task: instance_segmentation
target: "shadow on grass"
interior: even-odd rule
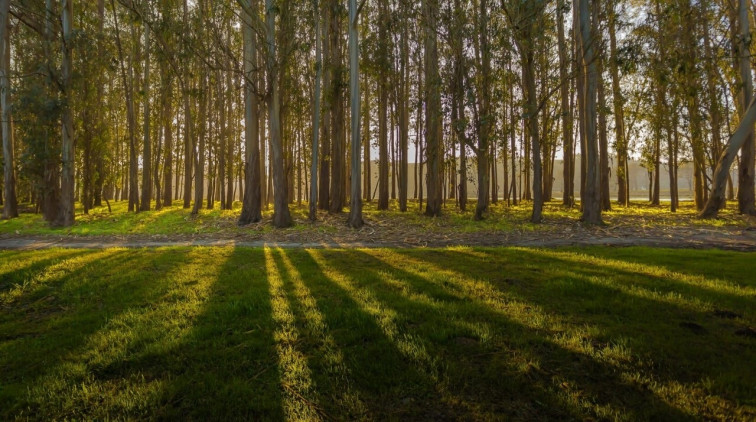
[[[367,413],[358,416],[381,420],[389,419],[434,420],[461,415],[465,410],[458,409],[457,404],[450,401],[449,392],[439,391],[437,379],[427,371],[420,370],[419,366],[433,366],[416,340],[398,331],[392,319],[393,310],[385,304],[378,303],[349,277],[339,270],[335,273],[330,260],[323,261],[318,251],[297,252],[287,250],[279,252],[279,262],[287,260],[297,267],[307,269],[308,275],[304,283],[313,296],[330,335],[344,356],[344,372],[340,376],[349,378],[341,384],[348,384],[361,399]],[[322,376],[328,371],[317,370],[317,375],[321,384],[326,386],[334,381]],[[317,355],[312,364],[314,368],[324,368],[329,364]],[[350,409],[332,408],[331,412],[336,415],[348,415]],[[327,386],[324,392],[327,397],[340,394]]]
[[[165,419],[216,420],[279,420],[284,418],[279,368],[275,356],[274,328],[271,318],[272,311],[263,252],[257,249],[224,248],[223,256],[210,258],[194,255],[191,260],[197,268],[189,271],[194,277],[178,277],[183,283],[155,304],[157,316],[167,319],[148,330],[138,329],[140,338],[133,340],[127,353],[121,358],[112,360],[99,372],[102,379],[125,379],[134,374],[143,374],[146,380],[156,380],[159,384],[145,415]]]
[[[142,276],[156,266],[165,274],[182,262],[180,255],[168,260],[163,257],[164,252],[141,253],[123,250],[105,250],[101,251],[85,251],[72,260],[84,260],[43,280],[26,294],[16,297],[0,321],[2,331],[15,332],[20,336],[0,344],[0,368],[13,368],[13,371],[3,371],[2,382],[4,388],[0,390],[0,414],[38,418],[61,417],[81,417],[77,401],[81,399],[80,384],[90,376],[86,363],[90,338],[123,314],[141,308],[155,299],[169,279],[156,277],[145,283]]]
[[[701,303],[707,302],[721,306],[722,302],[731,304],[736,311],[747,314],[748,304],[733,300],[732,295],[712,293],[705,289],[696,292],[699,296],[691,300],[677,292],[687,285],[679,280],[669,283],[660,278],[649,280],[648,274],[621,271],[595,263],[574,262],[568,259],[562,260],[538,250],[518,249],[514,250],[450,251],[442,254],[437,251],[395,251],[401,258],[394,259],[394,265],[415,268],[427,266],[444,269],[451,279],[476,280],[493,288],[495,292],[533,304],[556,320],[563,319],[570,321],[567,332],[573,332],[574,339],[561,338],[577,344],[585,337],[584,345],[576,345],[595,355],[631,353],[631,361],[619,360],[626,371],[642,376],[638,387],[645,388],[649,381],[663,381],[665,385],[658,386],[658,394],[669,394],[679,405],[694,397],[699,404],[710,403],[712,411],[723,404],[722,397],[730,401],[729,405],[754,398],[756,373],[749,366],[743,367],[744,355],[754,355],[748,339],[735,337],[733,333],[741,322],[720,319]],[[666,284],[667,294],[658,294],[657,283]],[[723,356],[738,356],[738,359],[728,359]]]
[[[521,419],[523,414],[511,413],[513,409],[530,409],[527,418],[612,417],[635,415],[643,417],[639,410],[661,417],[677,419],[686,417],[684,412],[670,406],[647,390],[636,388],[623,379],[614,367],[556,342],[547,327],[523,325],[526,320],[542,318],[534,307],[525,302],[517,315],[509,315],[478,301],[471,301],[468,295],[456,289],[453,281],[443,282],[405,270],[373,255],[374,251],[349,251],[345,262],[364,263],[365,268],[385,268],[384,272],[369,270],[363,276],[363,283],[385,301],[404,311],[414,331],[421,333],[428,343],[428,349],[446,357],[449,383],[466,395],[464,399],[482,408],[489,407],[492,415],[505,414]],[[440,301],[432,308],[410,299],[412,292],[423,292]],[[390,276],[402,286],[390,287],[384,282]],[[478,382],[467,382],[470,373],[480,375]],[[457,296],[457,300],[448,302],[441,299],[450,295]],[[464,344],[465,348],[453,348],[454,343]],[[471,360],[469,356],[486,356]],[[481,339],[481,333],[488,338]]]
[[[61,249],[52,251],[44,255],[32,252],[24,251],[4,251],[0,253],[0,257],[5,263],[0,270],[0,294],[26,282],[32,277],[40,272],[44,269],[51,266],[56,263],[64,260],[83,255],[86,252],[72,250]]]

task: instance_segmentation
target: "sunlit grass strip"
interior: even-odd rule
[[[416,337],[411,334],[402,332],[398,327],[396,322],[398,314],[395,310],[386,306],[378,300],[370,290],[360,287],[352,278],[329,265],[326,259],[319,250],[309,249],[307,251],[320,268],[324,275],[344,290],[360,309],[374,318],[379,328],[388,339],[394,343],[398,351],[420,365],[434,381],[438,381],[438,363],[429,354],[421,339]]]
[[[678,282],[705,289],[715,293],[724,293],[742,297],[753,297],[756,293],[756,289],[749,287],[743,287],[722,279],[713,279],[700,275],[693,275],[672,271],[663,267],[641,264],[606,258],[599,258],[579,253],[548,250],[543,249],[533,250],[527,252],[534,252],[542,256],[568,260],[572,262],[595,267],[610,268],[616,270],[625,271],[652,277],[662,278],[674,282]],[[515,250],[525,250],[516,248]]]
[[[343,353],[330,333],[324,316],[317,307],[317,302],[309,289],[305,284],[300,273],[289,257],[282,249],[278,248],[276,252],[280,257],[289,276],[288,280],[293,284],[295,297],[302,307],[306,326],[319,343],[319,348],[325,362],[329,378],[336,386],[335,390],[339,390],[338,402],[350,410],[351,415],[366,415],[368,411],[351,382],[351,377],[349,369],[345,363]]]
[[[51,249],[45,254],[36,253],[35,251],[0,251],[0,288],[7,281],[5,278],[8,274],[28,271],[36,265],[81,254],[81,252],[74,251],[67,249]]]
[[[524,327],[539,331],[551,338],[554,343],[568,350],[586,355],[596,360],[616,366],[619,361],[625,361],[633,357],[624,345],[608,345],[602,349],[596,349],[591,343],[590,338],[601,332],[598,328],[585,326],[578,329],[562,322],[561,318],[546,313],[536,305],[507,296],[486,281],[467,276],[456,271],[443,268],[429,262],[416,259],[388,250],[363,250],[368,254],[380,261],[387,267],[399,271],[404,271],[439,287],[448,293],[460,299],[472,299],[488,307],[495,312]],[[559,391],[559,395],[567,404],[588,410],[599,417],[614,418],[624,414],[628,417],[628,410],[615,408],[608,404],[597,404],[598,400],[579,390],[577,382],[570,380],[566,382],[565,376],[551,376],[555,385],[569,386]],[[536,367],[540,366],[537,361],[533,361]]]
[[[141,371],[133,372],[128,363],[145,356],[161,356],[170,354],[183,343],[192,330],[197,317],[202,314],[211,289],[217,278],[221,266],[230,256],[232,249],[217,249],[210,255],[207,248],[196,248],[188,251],[186,258],[174,271],[163,273],[161,277],[152,281],[154,285],[165,290],[151,305],[129,308],[109,319],[105,325],[86,339],[81,349],[70,353],[65,360],[53,368],[30,389],[29,396],[34,401],[41,401],[44,407],[56,402],[63,407],[86,407],[89,403],[98,402],[103,413],[91,415],[96,418],[109,418],[107,411],[130,414],[142,414],[148,408],[155,405],[169,380],[147,376]],[[189,285],[172,281],[192,279],[198,281]],[[80,381],[76,384],[64,383],[59,380],[72,378]],[[109,377],[122,378],[119,382]]]
[[[322,419],[322,410],[314,397],[314,385],[307,359],[297,348],[299,334],[294,316],[287,300],[283,280],[275,262],[270,248],[264,248],[265,262],[272,308],[272,316],[277,328],[274,333],[279,369],[284,396],[284,409],[288,420],[294,420],[309,421]]]
[[[380,260],[388,267],[407,272],[442,287],[452,294],[457,294],[455,290],[470,298],[484,303],[511,320],[533,329],[543,329],[556,344],[568,350],[583,354],[597,361],[617,367],[622,378],[644,386],[665,402],[683,411],[690,408],[690,397],[707,397],[709,401],[715,402],[722,399],[705,394],[704,387],[697,384],[684,384],[676,381],[664,382],[642,368],[653,367],[652,362],[646,362],[626,344],[625,339],[619,338],[601,347],[595,347],[591,339],[601,334],[601,328],[590,325],[575,326],[563,323],[559,317],[546,314],[536,306],[509,299],[488,282],[437,265],[388,250],[371,250],[366,252]],[[565,385],[562,376],[554,378],[555,384],[570,386],[559,394],[570,402],[594,413],[598,416],[632,420],[632,414],[606,405],[598,405],[595,399],[584,394],[572,380]],[[459,251],[478,258],[491,259],[491,255],[466,249]],[[444,280],[451,282],[455,289],[450,289]],[[533,250],[520,248],[520,251],[533,252]],[[440,279],[436,279],[437,274],[443,275]]]
[[[697,311],[710,311],[714,309],[714,305],[709,301],[703,300],[697,297],[688,297],[678,292],[673,291],[665,292],[650,289],[644,286],[618,282],[621,278],[609,278],[602,276],[592,276],[569,270],[560,270],[560,276],[587,281],[595,285],[618,290],[628,295],[642,299],[660,302]],[[542,256],[546,259],[552,258],[568,260],[572,263],[586,265],[585,260],[573,258],[579,254],[568,254],[539,249],[526,249],[526,253]],[[455,250],[460,254],[473,256],[479,259],[491,259],[485,254],[480,252],[468,250]],[[604,261],[598,259],[587,268],[593,269],[602,267]],[[667,271],[656,267],[651,267],[642,275],[648,275],[657,271]],[[638,263],[635,267],[641,267]],[[642,267],[650,267],[647,264]]]
[[[0,292],[0,305],[9,305],[25,296],[31,295],[35,292],[49,284],[64,277],[69,274],[73,274],[88,265],[97,262],[115,254],[118,251],[114,249],[109,249],[66,258],[61,261],[47,267],[42,272],[35,274],[20,284],[15,285],[6,291]]]

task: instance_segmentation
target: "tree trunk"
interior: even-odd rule
[[[333,19],[334,8],[338,7],[334,0],[326,0],[326,10],[324,14],[323,36],[322,38],[324,58],[324,84],[323,89],[326,94],[327,103],[324,112],[322,126],[321,147],[322,153],[320,159],[319,196],[318,207],[322,210],[329,210],[330,204],[330,176],[332,131],[331,127],[332,115],[335,109],[335,103],[334,99],[331,95],[334,83],[334,70],[331,63],[333,54],[330,41],[331,20]]]
[[[567,67],[568,63],[567,52],[567,43],[565,35],[563,10],[562,6],[557,8],[559,71],[561,87],[560,88],[562,135],[563,141],[563,179],[564,183],[563,194],[563,205],[571,208],[574,204],[574,184],[572,183],[571,164],[572,151],[574,147],[573,140],[572,116],[570,112],[569,97],[569,93],[570,85],[567,78]]]
[[[358,19],[357,0],[349,0],[349,50],[350,72],[351,118],[351,190],[350,194],[351,202],[348,223],[351,228],[359,228],[364,224],[362,216],[362,201],[360,176],[361,172],[360,108],[359,69],[359,46]]]
[[[585,70],[584,100],[583,104],[585,108],[584,117],[586,153],[585,159],[586,173],[585,189],[582,195],[582,220],[589,224],[601,224],[600,179],[596,119],[597,115],[596,104],[597,74],[594,49],[595,27],[591,23],[588,0],[575,0],[578,17],[582,50],[582,65]]]
[[[344,189],[345,183],[344,178],[345,162],[345,141],[344,124],[345,120],[344,101],[344,88],[342,82],[343,63],[341,41],[342,37],[341,30],[340,8],[335,5],[329,9],[331,13],[329,38],[330,47],[332,72],[333,82],[331,86],[332,109],[331,118],[331,147],[330,156],[331,168],[329,206],[329,213],[341,213],[343,209]]]
[[[740,161],[738,168],[738,198],[739,210],[741,214],[756,215],[755,192],[755,169],[756,143],[754,142],[753,125],[750,125],[751,130],[747,135],[741,148]],[[742,84],[739,99],[743,110],[747,109],[745,104],[750,104],[753,93],[753,82],[750,64],[751,57],[750,46],[751,34],[748,13],[748,2],[744,0],[738,0],[738,12],[740,29],[738,50],[740,79]]]
[[[256,0],[244,0],[243,21],[244,89],[245,113],[245,172],[244,193],[241,213],[238,224],[243,225],[258,222],[262,219],[262,204],[260,170],[259,129],[259,104],[255,86],[258,74],[256,36],[253,26],[253,15],[258,9]]]
[[[194,186],[194,202],[191,214],[197,216],[203,205],[204,196],[205,170],[206,126],[207,111],[207,76],[204,70],[200,70],[200,88],[198,118],[199,125],[198,132],[198,145],[196,157],[194,177],[195,175]]]
[[[751,103],[742,117],[738,128],[728,141],[726,146],[719,159],[718,163],[713,179],[713,188],[708,200],[703,210],[699,215],[701,218],[716,218],[719,211],[723,206],[726,200],[726,192],[729,170],[735,160],[737,154],[753,131],[753,127],[756,122],[756,97],[752,97]]]
[[[428,163],[426,216],[440,216],[442,204],[442,191],[443,141],[440,86],[441,82],[439,71],[437,36],[438,0],[424,0],[423,4],[424,8],[426,25],[424,29],[425,66],[426,126],[426,156]]]
[[[491,180],[489,168],[489,140],[493,117],[490,112],[491,70],[491,54],[488,39],[488,21],[486,0],[480,0],[480,11],[479,15],[480,23],[480,40],[481,72],[480,115],[478,125],[479,130],[478,137],[477,159],[478,179],[478,195],[474,219],[482,220],[489,204],[489,187]],[[528,99],[534,102],[534,97]]]
[[[61,159],[62,163],[60,208],[55,222],[55,226],[68,227],[74,224],[74,183],[75,169],[74,132],[71,88],[72,69],[73,25],[73,9],[72,0],[62,0],[61,9],[61,20],[63,32],[62,51],[61,85],[63,105],[61,119]]]
[[[316,24],[315,32],[316,54],[316,69],[315,90],[313,96],[313,112],[312,123],[313,131],[312,152],[309,209],[309,219],[314,222],[317,218],[318,178],[318,156],[321,103],[322,66],[322,52],[320,35],[320,11],[319,0],[314,0],[314,16]]]
[[[378,84],[378,95],[379,99],[378,110],[378,132],[379,154],[379,165],[378,170],[379,174],[378,187],[378,202],[377,206],[378,210],[388,210],[389,206],[389,161],[388,138],[388,97],[389,89],[387,85],[389,63],[388,60],[388,40],[380,43],[378,50],[378,61],[381,65],[381,69]],[[382,2],[378,5],[380,15],[379,32],[379,39],[384,40],[388,39],[386,27],[388,24],[388,18],[387,5]]]
[[[610,48],[610,70],[612,82],[613,100],[613,107],[615,122],[615,148],[617,155],[617,166],[618,200],[619,204],[626,207],[629,205],[629,193],[627,187],[627,182],[629,175],[627,174],[628,148],[627,141],[625,137],[624,110],[624,98],[621,91],[618,60],[617,53],[616,30],[617,11],[616,10],[616,0],[610,0],[607,6],[608,14],[608,29],[610,40],[609,46]]]
[[[607,211],[611,210],[610,186],[610,171],[607,128],[606,109],[607,111],[604,78],[603,79],[604,59],[605,55],[602,47],[603,42],[600,30],[595,31],[597,82],[597,95],[598,127],[600,175],[600,198],[602,211]],[[595,27],[599,25],[601,8],[601,2],[594,0],[592,4],[593,8],[593,19]]]
[[[266,0],[265,6],[266,16],[266,26],[267,58],[266,63],[270,92],[268,96],[268,115],[270,139],[270,146],[272,153],[272,160],[274,199],[273,225],[277,228],[285,228],[292,225],[292,221],[288,206],[288,197],[283,157],[283,148],[281,134],[281,96],[279,80],[282,62],[277,50],[275,19],[274,13],[282,13],[274,7],[273,0]]]
[[[144,70],[144,100],[143,107],[144,111],[143,134],[144,138],[143,143],[143,151],[142,164],[143,168],[142,177],[142,186],[140,211],[149,211],[151,206],[152,188],[152,162],[150,132],[150,35],[150,24],[144,24],[144,49],[145,53]]]
[[[409,133],[409,45],[408,23],[406,19],[402,22],[401,45],[401,72],[400,92],[398,100],[399,110],[399,152],[400,156],[399,179],[399,207],[401,212],[407,212],[408,186],[408,155]]]
[[[2,113],[2,132],[4,179],[4,197],[2,218],[6,219],[18,217],[18,212],[16,192],[14,146],[12,125],[10,89],[10,56],[11,52],[10,35],[10,16],[9,12],[10,0],[0,0],[0,109]]]

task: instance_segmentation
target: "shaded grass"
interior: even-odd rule
[[[241,209],[241,203],[235,202],[232,210],[208,210],[203,208],[197,216],[193,216],[179,204],[156,211],[128,213],[126,201],[112,202],[112,213],[105,207],[94,208],[86,216],[78,203],[75,225],[69,228],[51,228],[38,214],[22,213],[19,219],[0,220],[0,234],[39,235],[111,236],[124,235],[262,235],[275,231],[271,224],[272,208],[263,212],[264,223],[242,228],[236,225]],[[395,227],[405,227],[410,231],[421,233],[483,233],[521,231],[526,232],[547,230],[549,225],[536,225],[529,222],[532,204],[525,202],[517,206],[507,206],[504,201],[492,205],[484,221],[473,221],[474,202],[466,213],[459,211],[453,202],[448,202],[441,217],[429,219],[423,215],[416,201],[410,201],[408,213],[399,213],[397,201],[391,201],[389,211],[377,211],[375,201],[364,204],[364,217],[369,226],[385,224]],[[627,208],[616,206],[603,216],[609,227],[623,226],[657,228],[676,226],[708,227],[712,228],[753,226],[754,222],[736,213],[736,204],[732,204],[720,213],[720,218],[715,220],[701,220],[696,218],[696,211],[692,202],[682,202],[678,213],[670,213],[666,207],[635,203]],[[318,224],[311,224],[307,219],[308,205],[290,204],[292,215],[297,224],[283,232],[290,233],[335,233],[346,228],[346,216],[329,216],[321,212]],[[555,200],[544,205],[544,222],[554,224],[576,224],[581,216],[579,208],[565,208]]]
[[[752,275],[754,253],[633,248],[551,249],[489,248],[343,250],[296,250],[233,248],[166,248],[138,250],[68,251],[0,252],[0,419],[103,419],[114,418],[300,420],[409,419],[413,420],[476,419],[747,420],[756,417],[756,338],[737,334],[756,325],[756,283]]]

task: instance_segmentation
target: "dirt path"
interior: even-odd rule
[[[177,236],[164,235],[146,236],[22,236],[7,235],[0,237],[0,249],[28,250],[54,248],[148,248],[182,246],[188,247],[207,246],[279,247],[284,248],[372,248],[391,247],[406,248],[462,246],[511,246],[534,247],[591,246],[641,246],[687,248],[711,248],[746,251],[756,251],[756,228],[711,228],[695,227],[635,228],[631,226],[608,228],[592,228],[576,224],[567,226],[558,226],[545,231],[533,232],[514,231],[506,232],[452,233],[434,232],[420,238],[398,236],[392,239],[382,238],[373,241],[369,227],[362,231],[326,234],[319,236],[300,236],[290,233],[272,233],[232,237],[225,237],[217,235]]]

